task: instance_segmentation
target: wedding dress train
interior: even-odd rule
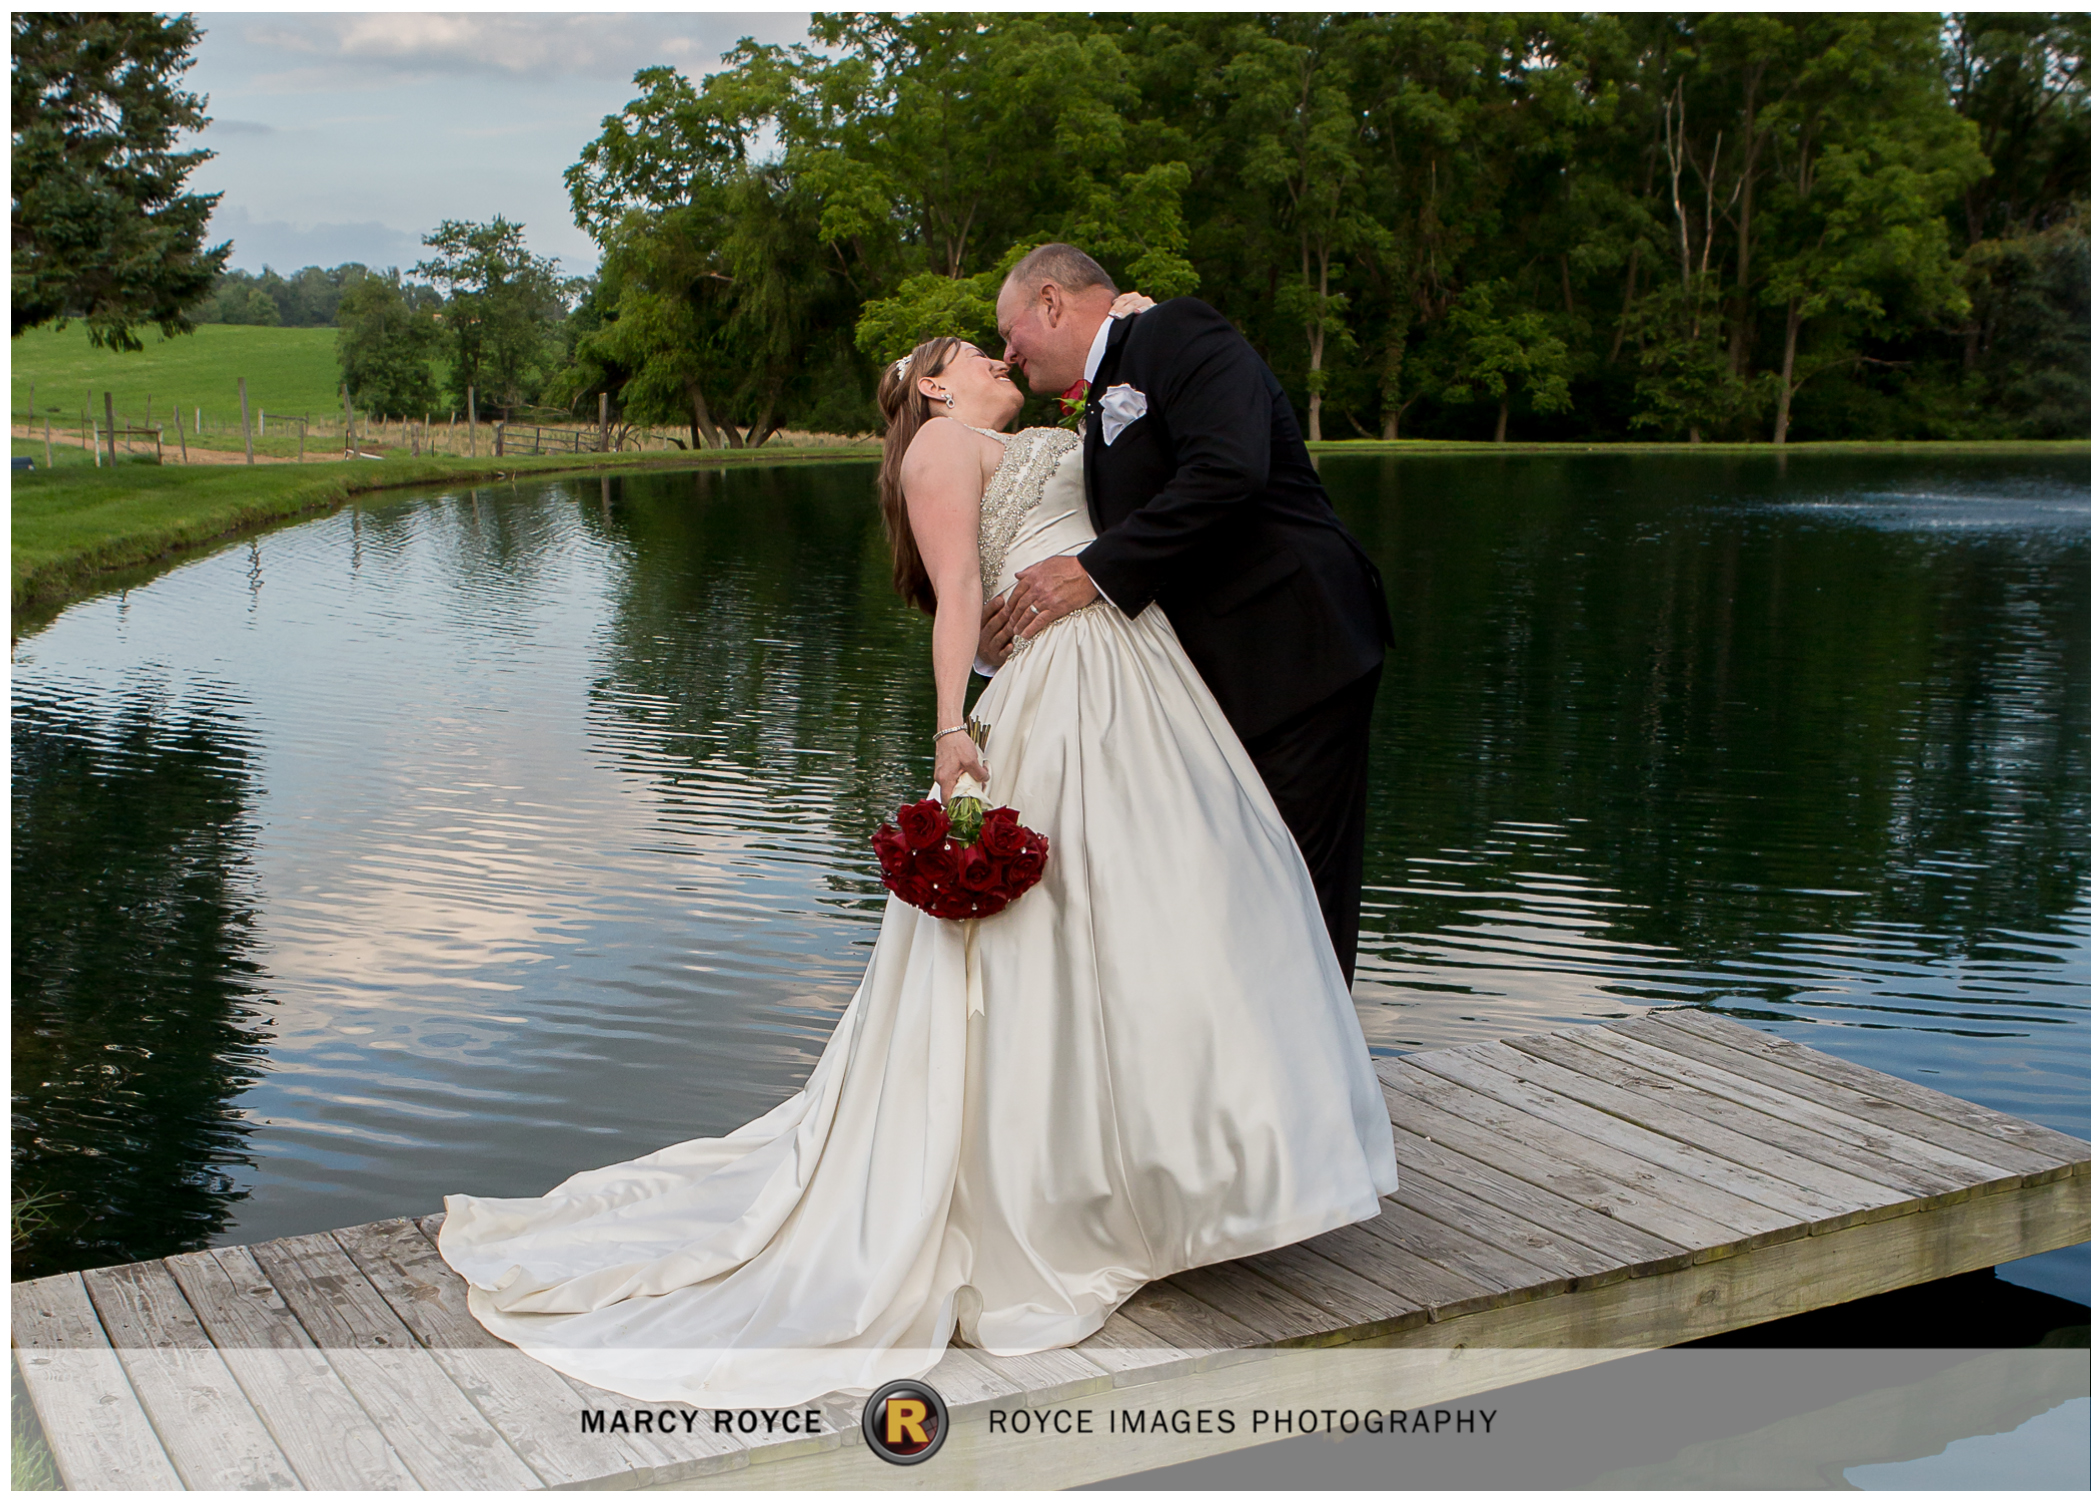
[[[979,699],[993,797],[1051,840],[1043,882],[996,918],[940,921],[891,898],[866,975],[803,1090],[741,1129],[573,1176],[540,1199],[449,1198],[439,1249],[470,1284],[470,1308],[489,1330],[575,1378],[643,1400],[774,1407],[926,1373],[952,1337],[998,1353],[1030,1352],[1083,1340],[1145,1282],[1198,1265],[1249,1255],[1372,1216],[1397,1183],[1390,1129],[1359,1026],[1300,855],[1253,766],[1156,604],[1133,620],[1105,602],[1076,611],[1016,651]],[[988,594],[1010,586],[1018,569],[1091,541],[1076,437],[1058,428],[1016,434],[984,498],[981,537]]]

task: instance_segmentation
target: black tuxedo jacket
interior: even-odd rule
[[[1197,299],[1180,297],[1114,323],[1086,404],[1084,461],[1088,503],[1098,537],[1077,558],[1108,598],[1132,617],[1156,599],[1239,736],[1245,741],[1318,702],[1377,666],[1393,637],[1381,581],[1373,563],[1341,524],[1313,468],[1287,397],[1258,354],[1221,314]],[[1149,410],[1107,443],[1102,438],[1101,398],[1118,384],[1143,392]]]

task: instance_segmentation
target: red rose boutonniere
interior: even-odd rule
[[[1089,386],[1088,382],[1083,378],[1073,383],[1058,399],[1062,416],[1061,425],[1076,430],[1080,427],[1084,414]]]

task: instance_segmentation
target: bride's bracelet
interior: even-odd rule
[[[947,735],[959,732],[966,732],[969,727],[968,723],[963,723],[936,732],[932,737],[935,742]]]

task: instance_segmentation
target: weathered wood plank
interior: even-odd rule
[[[293,1469],[195,1315],[163,1263],[154,1261],[92,1270],[83,1274],[84,1287],[164,1448],[187,1489],[303,1489]]]
[[[1829,1160],[1850,1171],[1930,1199],[1969,1190],[2000,1173],[1989,1165],[1858,1120],[1812,1102],[1652,1045],[1643,1035],[1599,1026],[1512,1040],[1510,1045],[1549,1059],[1585,1054],[1587,1068],[1628,1088],[1651,1090],[1685,1107],[1711,1111],[1718,1120],[1739,1122],[1742,1130],[1797,1151]]]
[[[636,1471],[636,1482],[657,1485],[682,1483],[744,1467],[749,1463],[748,1452],[732,1433],[699,1432],[690,1434],[630,1433],[618,1435],[621,1446],[642,1456]],[[625,1404],[632,1405],[628,1398],[590,1385],[561,1372],[554,1372],[575,1399],[579,1426],[583,1409],[603,1409],[609,1413]],[[447,1215],[439,1212],[410,1219],[448,1275],[455,1276],[436,1249],[436,1239]],[[479,1325],[465,1305],[464,1280],[458,1280],[458,1310],[492,1343],[509,1348]]]
[[[1388,1287],[1363,1276],[1301,1243],[1266,1252],[1237,1263],[1277,1284],[1352,1328],[1394,1326],[1426,1318],[1429,1304],[1403,1297]]]
[[[1788,1222],[1768,1209],[1692,1184],[1639,1159],[1583,1140],[1527,1114],[1438,1079],[1430,1089],[1416,1081],[1434,1076],[1380,1065],[1389,1092],[1402,1095],[1405,1103],[1392,1103],[1396,1123],[1473,1159],[1496,1167],[1700,1255],[1720,1254],[1757,1233],[1789,1231]]]
[[[1244,1262],[1227,1262],[1183,1272],[1166,1280],[1168,1284],[1256,1332],[1264,1343],[1340,1336],[1349,1325],[1346,1319],[1313,1304],[1247,1268]]]
[[[1459,1229],[1495,1233],[1499,1241],[1583,1284],[1625,1277],[1636,1269],[1651,1272],[1689,1263],[1692,1251],[1477,1159],[1466,1156],[1397,1123],[1394,1130],[1400,1200],[1430,1218]],[[1388,1091],[1386,1101],[1395,1114],[1412,1109],[1411,1102]]]
[[[977,1357],[978,1352],[961,1346],[952,1346],[925,1379],[939,1392],[953,1413],[994,1404],[1019,1404],[1024,1396],[1024,1385],[1009,1376],[991,1369]]]
[[[1657,1013],[1650,1018],[1660,1026],[1704,1037],[1746,1052],[1782,1061],[1785,1065],[1957,1126],[1965,1132],[2021,1147],[2046,1160],[2071,1164],[2090,1160],[2090,1142],[1919,1084],[1696,1009],[1676,1009]],[[1623,1031],[1628,1023],[1614,1023]]]
[[[245,1248],[226,1248],[171,1257],[164,1263],[243,1390],[299,1476],[309,1488],[339,1490],[414,1490],[421,1486],[304,1330]]]
[[[1514,1292],[1481,1284],[1457,1271],[1425,1262],[1373,1230],[1368,1223],[1337,1230],[1305,1243],[1301,1248],[1387,1290],[1411,1315],[1405,1318],[1389,1317],[1385,1326],[1396,1327],[1450,1313],[1473,1310],[1512,1299]]]
[[[1591,1061],[1598,1055],[1575,1048],[1561,1049],[1555,1057],[1502,1044],[1480,1050],[1481,1059],[1496,1070],[1627,1122],[1632,1127],[1677,1141],[1689,1149],[1723,1159],[1797,1189],[1804,1202],[1824,1202],[1838,1206],[1835,1213],[1826,1212],[1821,1222],[1853,1223],[1869,1215],[1906,1211],[1916,1202],[1912,1191],[1830,1165],[1818,1155],[1809,1155],[1742,1130],[1740,1117],[1724,1124],[1711,1108],[1685,1108],[1698,1101],[1658,1098],[1653,1091],[1625,1087],[1599,1076]]]
[[[1411,1060],[1416,1066],[1498,1104],[1516,1109],[1589,1145],[1610,1149],[1676,1177],[1669,1189],[1688,1205],[1752,1233],[1800,1233],[1806,1225],[1844,1215],[1851,1206],[1842,1200],[1785,1181],[1669,1137],[1513,1075],[1493,1059],[1497,1051],[1510,1054],[1510,1068],[1523,1067],[1523,1058],[1498,1045],[1425,1054]],[[1762,1217],[1735,1209],[1736,1201],[1763,1209]],[[1684,1189],[1686,1182],[1715,1195]]]
[[[1257,1332],[1162,1280],[1138,1289],[1100,1331],[1077,1346],[1089,1359],[1114,1373],[1118,1386],[1151,1382],[1247,1357],[1246,1351],[1265,1342]]]
[[[396,1219],[335,1231],[334,1239],[387,1305],[525,1462],[551,1487],[576,1485],[628,1474],[651,1475],[665,1460],[660,1450],[635,1444],[628,1433],[582,1433],[577,1395],[556,1371],[487,1332],[467,1309],[467,1286],[409,1219]],[[721,1451],[733,1451],[739,1446],[730,1440]]]
[[[435,1362],[332,1238],[309,1234],[252,1246],[253,1258],[412,1471],[425,1486],[458,1489],[544,1489],[544,1484]]]
[[[1522,1243],[1510,1248],[1476,1236],[1493,1232],[1477,1220],[1465,1230],[1441,1223],[1401,1201],[1386,1200],[1379,1218],[1360,1226],[1390,1241],[1396,1248],[1426,1264],[1448,1269],[1487,1289],[1515,1296],[1554,1295],[1572,1288],[1574,1275],[1519,1254]]]
[[[1969,1197],[1944,1209],[1877,1220],[1824,1234],[1776,1242],[1661,1275],[1631,1278],[1570,1296],[1519,1303],[1448,1322],[1435,1322],[1369,1342],[1376,1347],[1649,1348],[1681,1343],[2009,1261],[2088,1239],[2091,1233],[2089,1178],[2060,1180],[2034,1189]]]
[[[1001,1355],[974,1349],[968,1352],[978,1364],[1017,1385],[1031,1406],[1111,1389],[1114,1383],[1112,1371],[1092,1361],[1082,1350],[1066,1348],[1014,1355]]]
[[[97,1317],[79,1275],[66,1275],[14,1283],[11,1304],[11,1331],[24,1384],[46,1436],[61,1480],[70,1489],[178,1490],[183,1486]]]
[[[2071,1140],[2019,1121],[2017,1130],[1997,1124],[2012,1118],[1957,1101],[1927,1090],[1774,1039],[1768,1048],[1745,1039],[1762,1036],[1748,1028],[1699,1016],[1684,1024],[1673,1018],[1692,1013],[1672,1012],[1654,1018],[1654,1028],[1635,1033],[1656,1046],[1736,1071],[1769,1085],[1918,1140],[1935,1140],[2034,1186],[2061,1176],[2075,1155],[2066,1149],[2037,1150],[2024,1139],[2031,1132],[2059,1140]]]

